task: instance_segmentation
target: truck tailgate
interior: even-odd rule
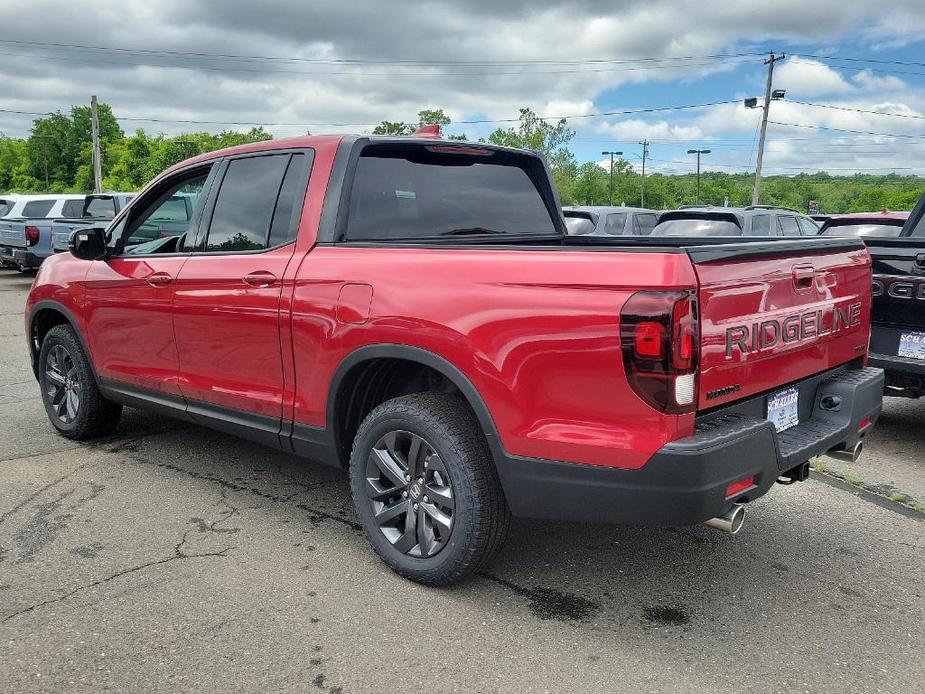
[[[26,247],[25,230],[26,222],[23,220],[0,220],[0,245],[23,248]]]
[[[53,249],[56,251],[63,251],[67,250],[71,233],[77,229],[93,225],[94,219],[57,219],[52,222],[51,229]]]
[[[870,330],[871,260],[862,242],[851,239],[809,239],[796,241],[744,244],[689,250],[699,282],[701,360],[698,393],[698,409],[707,409],[766,392],[775,393],[785,385],[865,356]]]

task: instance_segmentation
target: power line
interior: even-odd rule
[[[891,60],[864,58],[850,57],[844,57],[825,55],[817,55],[800,53],[799,56],[821,60],[836,60],[848,62],[857,62],[879,64],[925,67],[925,62],[919,62]]]
[[[592,64],[618,64],[698,60],[718,60],[763,55],[763,53],[747,52],[693,56],[649,57],[610,59],[605,58],[591,59],[558,60],[546,59],[502,60],[449,60],[443,59],[427,60],[313,58],[178,51],[158,49],[146,49],[62,43],[28,41],[0,38],[0,43],[58,49],[70,49],[177,57],[263,61],[296,62],[314,64],[354,64],[361,65],[370,64],[421,65],[425,66],[438,65],[569,65]]]
[[[331,122],[327,123],[291,123],[260,121],[221,121],[186,119],[171,119],[115,116],[119,121],[182,124],[215,125],[244,125],[274,127],[317,127],[321,126],[338,127],[359,127],[376,124],[374,122],[356,123]],[[539,116],[540,120],[581,119],[696,109],[728,104],[739,103],[736,99],[698,104],[632,109],[585,114]],[[452,125],[468,125],[518,122],[520,117],[494,119],[474,119],[453,121]],[[37,116],[50,116],[52,112],[34,112],[0,109],[0,113],[8,113]]]
[[[122,67],[130,66],[135,67],[143,66],[170,69],[202,70],[227,73],[270,74],[281,74],[313,76],[395,76],[395,72],[374,72],[318,70],[314,71],[235,67],[225,65],[181,64],[145,61],[144,56],[133,56],[140,61],[127,62],[123,59],[112,60],[60,55],[46,55],[5,51],[0,51],[2,55],[60,62],[115,65]],[[586,74],[628,72],[713,66],[721,61],[682,64],[659,64],[630,67],[615,67],[588,69],[534,70],[480,71],[453,72],[443,71],[415,72],[400,71],[401,76],[477,77],[523,75]],[[161,59],[170,59],[170,56],[161,56]],[[405,67],[402,65],[393,65],[393,67]]]
[[[827,104],[820,104],[787,99],[789,103],[819,108],[876,115],[907,118],[914,119],[925,120],[925,115],[890,112],[887,112]]]
[[[767,121],[771,124],[782,126],[800,128],[815,129],[829,131],[843,132],[864,135],[902,138],[919,139],[925,138],[925,135],[902,134],[865,131],[839,128],[819,125],[786,123],[774,121]]]

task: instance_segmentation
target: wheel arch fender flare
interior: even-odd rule
[[[99,380],[87,342],[77,320],[72,312],[61,303],[53,300],[46,299],[37,302],[29,309],[28,328],[29,332],[27,338],[34,375],[38,379],[38,361],[39,355],[35,341],[36,320],[43,310],[50,310],[60,314],[64,317],[66,322],[73,330],[89,362],[93,376],[99,386]]]
[[[326,405],[326,428],[338,438],[337,401],[343,381],[353,368],[367,361],[384,358],[399,359],[420,364],[433,369],[449,380],[460,392],[473,410],[483,431],[496,464],[502,459],[503,454],[497,428],[489,409],[478,390],[469,378],[453,363],[431,351],[410,345],[387,343],[359,347],[343,358],[336,368],[330,383]],[[342,442],[337,440],[335,445],[339,446]]]

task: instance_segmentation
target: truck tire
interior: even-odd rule
[[[355,437],[350,463],[351,488],[357,516],[373,549],[390,568],[406,578],[430,586],[444,586],[461,581],[481,568],[501,545],[509,527],[510,515],[488,446],[474,413],[462,398],[450,394],[422,393],[394,398],[376,407],[362,422]]]
[[[43,341],[39,355],[38,377],[44,406],[50,421],[60,434],[70,439],[83,440],[104,436],[112,432],[118,424],[121,416],[122,406],[105,399],[100,392],[88,358],[72,327],[68,325],[57,325],[49,330]]]

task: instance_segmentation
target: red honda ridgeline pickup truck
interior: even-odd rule
[[[804,480],[810,457],[834,450],[850,456],[880,413],[883,373],[866,366],[871,295],[870,258],[858,239],[718,239],[568,237],[544,160],[530,152],[419,136],[408,138],[313,136],[241,146],[188,160],[159,175],[106,229],[76,230],[70,252],[45,261],[27,302],[26,321],[33,364],[50,421],[65,436],[79,440],[112,432],[124,405],[160,411],[349,470],[356,512],[376,553],[396,572],[427,585],[451,584],[478,569],[502,543],[511,515],[653,525],[711,524],[736,531],[744,504],[761,496],[776,482]],[[185,232],[149,233],[179,194],[194,200],[194,213]]]

